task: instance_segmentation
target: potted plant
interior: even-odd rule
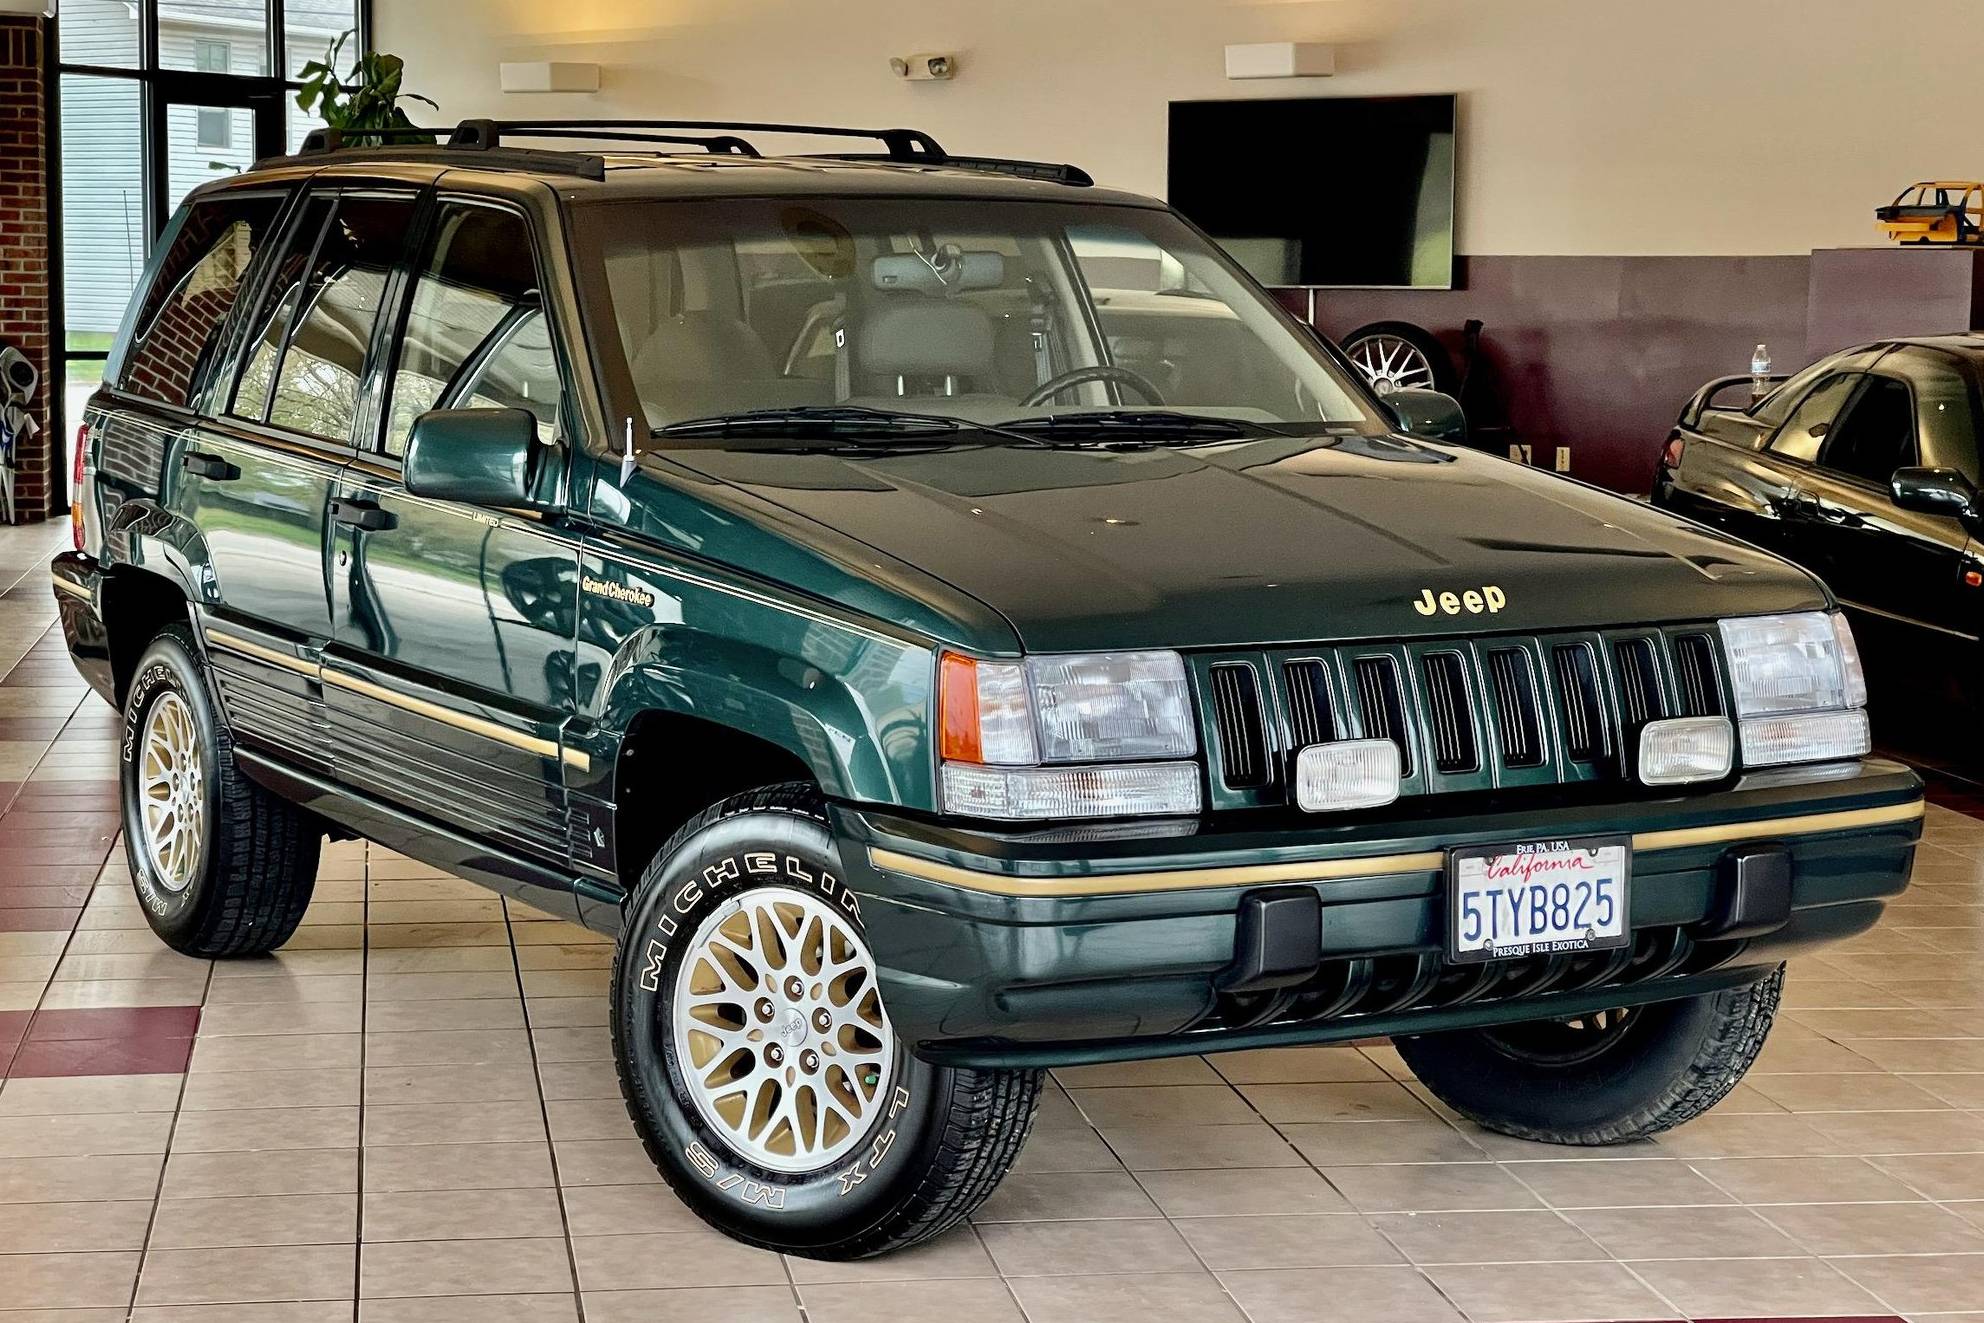
[[[386,140],[386,130],[396,142],[424,140],[405,131],[419,129],[400,106],[406,99],[439,109],[431,99],[401,90],[405,64],[399,56],[376,52],[361,54],[342,77],[336,72],[345,46],[355,33],[348,29],[329,47],[324,60],[306,63],[300,71],[302,85],[296,96],[296,105],[307,114],[313,111],[349,146],[378,145]]]

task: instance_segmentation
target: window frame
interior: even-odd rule
[[[293,243],[315,199],[330,197],[332,203],[331,222],[348,195],[404,200],[411,207],[408,236],[419,230],[423,206],[432,189],[413,184],[337,178],[295,189],[280,246],[274,248],[257,281],[253,303],[241,319],[228,348],[226,377],[213,380],[207,416],[225,425],[241,428],[251,435],[275,440],[286,446],[302,446],[347,459],[365,453],[363,439],[370,424],[367,409],[368,388],[379,347],[379,329],[386,322],[409,249],[406,240],[388,272],[359,373],[358,397],[349,437],[341,441],[274,423],[268,417],[302,304],[291,312],[271,381],[271,392],[259,419],[231,412],[250,349],[249,327],[275,291],[273,284],[278,257],[292,252]],[[306,288],[315,271],[328,225],[313,238],[305,274]]]
[[[1846,413],[1857,399],[1869,372],[1867,367],[1852,367],[1840,366],[1817,377],[1792,406],[1786,416],[1770,434],[1760,451],[1777,462],[1809,470],[1819,468],[1818,457],[1823,454],[1831,431],[1831,425]],[[1820,445],[1810,460],[1781,451],[1777,445],[1808,400],[1821,389],[1837,378],[1850,378],[1851,384],[1839,407],[1827,424],[1828,436],[1820,438]]]
[[[452,204],[508,212],[523,225],[560,382],[556,443],[569,457],[579,449],[572,439],[582,433],[575,411],[576,389],[570,346],[553,291],[548,244],[530,209],[507,197],[453,188],[431,188],[402,258],[400,273],[403,279],[394,296],[398,302],[390,333],[382,342],[375,336],[374,349],[387,351],[376,367],[376,379],[368,380],[366,394],[373,402],[370,429],[357,453],[370,463],[395,472],[403,470],[405,457],[387,451],[392,388],[411,315],[413,302],[443,211]],[[462,364],[458,377],[489,358],[491,347],[486,344]],[[378,327],[383,328],[388,320],[382,316]]]
[[[258,304],[270,251],[285,246],[293,220],[294,189],[280,186],[248,186],[222,190],[190,198],[160,241],[135,288],[124,325],[105,362],[105,387],[119,398],[196,417],[207,417],[207,403],[217,374],[234,372],[237,328],[244,306]],[[188,384],[187,403],[178,405],[133,392],[123,382],[145,329],[140,322],[150,303],[171,253],[196,207],[254,198],[271,198],[278,201],[268,240],[252,255],[233,302],[217,328],[216,350]]]
[[[1919,403],[1912,384],[1903,377],[1879,372],[1874,366],[1866,370],[1834,421],[1850,420],[1853,412],[1877,381],[1898,384],[1906,394],[1908,401],[1908,422],[1912,457],[1919,461],[1921,449]],[[1892,505],[1892,494],[1890,484],[1852,471],[1836,467],[1828,462],[1838,431],[1837,427],[1829,429],[1821,447],[1811,466],[1832,480],[1877,494]],[[1896,465],[1896,470],[1911,466],[1904,463]]]

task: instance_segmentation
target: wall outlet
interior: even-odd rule
[[[1529,465],[1533,463],[1533,451],[1531,445],[1524,443],[1511,443],[1509,447],[1509,458],[1524,465]]]
[[[1570,473],[1572,468],[1571,455],[1571,448],[1567,445],[1558,445],[1555,450],[1555,470],[1560,473]]]

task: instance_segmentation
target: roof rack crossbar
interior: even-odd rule
[[[671,134],[617,130],[602,133],[589,128],[542,127],[530,130],[527,136],[535,138],[558,138],[591,139],[609,137],[615,140],[700,147],[712,155],[734,155],[758,159],[763,154],[746,139],[730,134],[710,135]],[[456,143],[451,141],[449,146],[470,147],[476,150],[487,150],[479,144]]]
[[[829,137],[870,138],[882,142],[892,160],[929,164],[940,164],[949,158],[942,147],[929,133],[909,128],[866,129],[770,122],[624,119],[580,120],[509,120],[475,119],[462,121],[449,140],[451,146],[485,149],[500,146],[505,136],[544,136],[612,138],[659,132],[715,133],[729,136],[741,133],[771,133]]]

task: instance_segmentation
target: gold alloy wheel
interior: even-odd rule
[[[796,1174],[822,1170],[862,1142],[889,1098],[894,1061],[893,1033],[881,1003],[874,961],[861,936],[839,911],[809,893],[786,888],[763,888],[730,898],[698,927],[676,976],[669,1012],[674,1050],[696,1110],[740,1157],[769,1170]]]
[[[183,698],[168,690],[155,701],[147,714],[141,740],[138,789],[145,851],[159,888],[175,895],[184,891],[197,875],[204,847],[205,813],[203,768],[198,733],[191,709]]]

